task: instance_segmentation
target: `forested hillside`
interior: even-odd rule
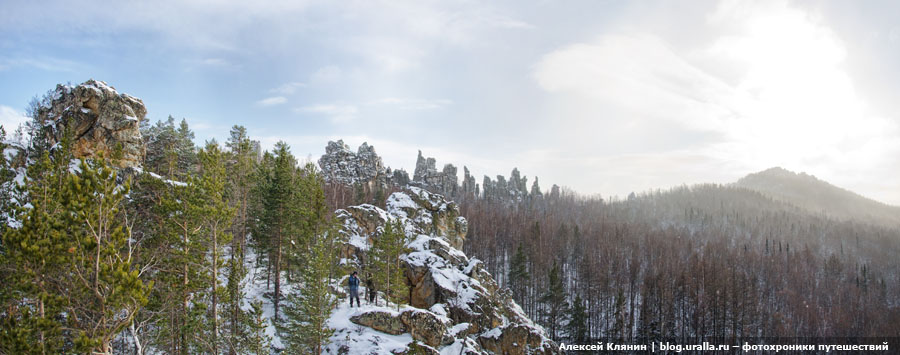
[[[383,344],[376,351],[467,353],[556,353],[554,340],[576,343],[596,338],[642,339],[771,336],[900,336],[900,229],[833,210],[848,194],[838,194],[821,206],[801,188],[778,187],[787,192],[777,199],[741,185],[691,185],[630,195],[624,200],[585,196],[553,184],[548,192],[513,168],[510,176],[484,177],[480,184],[465,166],[461,178],[452,164],[437,170],[435,159],[420,155],[411,178],[404,169],[390,169],[367,143],[354,152],[342,142],[329,142],[318,163],[299,161],[283,141],[264,151],[243,126],[233,126],[224,145],[212,140],[197,148],[187,120],[146,121],[143,102],[94,80],[75,86],[59,86],[31,104],[31,121],[8,137],[0,131],[0,200],[4,221],[0,228],[0,353],[202,353],[243,354],[348,352]],[[373,303],[354,310],[347,306],[345,287],[350,271],[359,271],[367,290],[375,290]]]
[[[772,187],[797,195],[797,201],[791,201],[790,195],[776,199],[743,186],[753,175],[734,185],[704,184],[633,194],[624,200],[585,196],[555,185],[545,194],[535,178],[529,189],[528,178],[514,168],[509,177],[484,178],[479,185],[466,167],[460,184],[456,184],[456,167],[448,164],[439,172],[434,158],[423,158],[420,152],[416,172],[410,183],[453,196],[471,225],[464,251],[483,260],[488,270],[510,289],[527,314],[544,326],[554,339],[577,340],[607,336],[622,339],[773,336],[896,336],[900,334],[898,296],[900,289],[900,229],[866,218],[856,219],[831,206],[855,205],[862,201],[883,211],[897,208],[876,203],[819,181],[807,186],[801,181],[789,186]],[[326,176],[342,176],[345,183],[328,185],[333,189],[350,181],[353,187],[331,197],[331,204],[352,203],[380,193],[378,174],[348,176],[326,168]],[[835,192],[828,203],[815,204],[824,197],[811,192],[824,190]]]
[[[751,174],[737,181],[734,185],[756,191],[778,200],[801,207],[815,213],[821,213],[840,220],[856,220],[896,228],[900,227],[900,207],[887,205],[864,197],[847,190],[835,186],[804,173],[796,173],[780,168],[772,168],[761,172]]]

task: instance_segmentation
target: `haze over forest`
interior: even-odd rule
[[[324,141],[342,139],[354,146],[369,141],[393,166],[412,169],[417,149],[488,176],[508,173],[514,165],[536,177],[588,194],[617,195],[701,182],[727,183],[774,166],[815,176],[879,201],[900,205],[900,131],[898,127],[900,31],[892,14],[900,12],[897,2],[701,1],[688,5],[665,2],[575,1],[563,6],[541,1],[503,1],[490,3],[394,1],[336,3],[331,1],[243,2],[162,1],[153,6],[127,2],[99,5],[86,1],[35,2],[6,0],[0,18],[0,112],[3,122],[21,122],[29,99],[59,83],[101,79],[146,101],[150,120],[186,117],[195,131],[198,146],[213,136],[222,142],[231,125],[241,124],[268,149],[280,139],[290,143],[299,157],[322,155]]]

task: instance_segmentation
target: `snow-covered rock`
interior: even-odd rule
[[[112,87],[103,82],[91,79],[77,86],[58,85],[55,91],[37,108],[37,115],[41,123],[46,127],[53,127],[49,132],[51,144],[59,142],[68,129],[73,135],[73,153],[76,158],[91,158],[103,152],[108,158],[117,146],[122,146],[122,155],[118,163],[122,167],[138,167],[142,162],[146,151],[139,128],[140,121],[145,118],[147,111],[142,101],[132,96],[118,92]]]
[[[399,221],[410,241],[407,245],[410,251],[402,256],[409,293],[408,305],[399,309],[366,305],[361,308],[345,309],[349,302],[343,301],[328,324],[336,325],[336,333],[331,339],[330,351],[338,353],[378,353],[423,351],[427,353],[512,354],[556,353],[558,349],[542,328],[531,321],[514,301],[507,289],[501,289],[479,260],[469,258],[460,250],[467,231],[467,222],[459,213],[457,205],[440,195],[412,187],[387,197],[386,210],[370,205],[360,205],[337,211],[338,219],[342,221],[343,262],[358,268],[365,264],[366,254],[388,220]]]

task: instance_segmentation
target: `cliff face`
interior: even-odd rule
[[[46,127],[53,127],[47,131],[49,143],[54,144],[60,141],[66,132],[71,132],[73,140],[73,153],[76,158],[92,158],[101,153],[109,157],[116,147],[121,147],[122,156],[118,163],[119,167],[136,167],[142,164],[145,154],[145,149],[139,127],[147,112],[143,103],[140,99],[118,92],[112,87],[103,82],[91,79],[77,86],[58,85],[48,102],[44,102],[37,110],[38,119]]]
[[[461,250],[468,227],[467,221],[460,215],[456,204],[438,195],[419,188],[413,187],[393,194],[387,199],[386,210],[370,205],[354,206],[336,213],[342,222],[343,262],[358,267],[364,263],[368,250],[389,219],[399,221],[411,241],[407,245],[411,251],[402,257],[406,280],[410,289],[408,305],[398,311],[382,307],[367,306],[354,309],[343,306],[331,316],[337,330],[331,345],[337,353],[371,353],[424,351],[428,353],[451,351],[455,354],[514,354],[555,353],[557,348],[542,329],[527,318],[506,289],[501,289],[477,259],[470,259]],[[346,318],[356,325],[350,326],[341,322],[341,318]]]

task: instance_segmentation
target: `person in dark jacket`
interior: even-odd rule
[[[353,307],[353,302],[354,298],[356,299],[357,307],[361,306],[358,294],[359,279],[355,270],[348,280],[349,291],[350,295],[350,307]]]
[[[376,290],[374,288],[373,282],[372,280],[370,275],[366,282],[367,294],[368,295],[367,300],[367,304],[369,304],[374,303],[376,294]]]

